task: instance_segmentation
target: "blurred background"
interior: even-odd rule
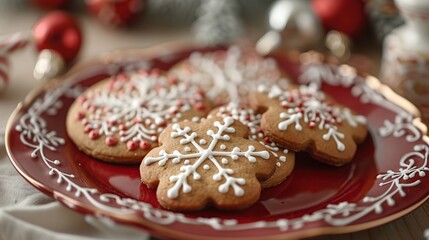
[[[29,92],[39,87],[55,75],[62,73],[71,67],[97,57],[106,52],[127,49],[143,48],[162,43],[176,41],[212,45],[245,41],[255,45],[255,50],[264,55],[273,50],[288,51],[299,51],[316,50],[333,56],[338,62],[351,64],[359,70],[378,76],[397,91],[429,112],[429,43],[429,1],[423,0],[151,0],[0,0],[0,140],[8,118],[19,102],[26,98]],[[356,233],[357,238],[390,234],[395,235],[394,227],[401,229],[402,239],[422,239],[428,207],[427,203],[412,215],[408,215],[384,227]],[[429,229],[425,234],[429,240]]]
[[[79,1],[63,0],[0,0],[0,57],[4,56],[8,63],[0,67],[0,112],[9,115],[18,101],[40,84],[74,65],[113,50],[142,48],[166,42],[179,41],[211,45],[245,41],[255,45],[257,51],[264,54],[276,49],[298,51],[317,50],[334,56],[341,62],[348,63],[363,71],[375,75],[379,74],[384,39],[391,31],[404,23],[393,0],[209,0],[83,0]],[[5,125],[4,118],[1,118],[0,127]],[[412,2],[424,2],[424,0],[412,0]],[[37,72],[33,74],[36,65]]]

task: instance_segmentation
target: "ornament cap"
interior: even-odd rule
[[[44,49],[46,50],[42,50],[38,56],[35,67],[33,73],[33,75],[37,81],[47,81],[58,75],[58,74],[62,72],[65,66],[65,63],[61,55],[57,52],[53,50],[52,50]]]

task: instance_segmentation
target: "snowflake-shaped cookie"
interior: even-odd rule
[[[222,105],[231,101],[245,101],[252,90],[256,89],[256,86],[262,83],[267,84],[278,84],[284,86],[289,85],[289,81],[282,77],[282,73],[278,68],[276,62],[272,59],[267,59],[260,56],[252,49],[248,47],[238,46],[232,46],[226,50],[221,50],[214,52],[205,53],[195,52],[187,59],[172,68],[169,72],[181,79],[191,82],[200,86],[207,91],[207,96],[217,105]]]
[[[268,87],[261,85],[252,100],[252,106],[264,112],[261,122],[261,127],[269,139],[283,146],[299,151],[308,149],[315,158],[323,162],[333,165],[342,165],[352,160],[357,148],[357,144],[364,140],[367,134],[366,121],[364,117],[353,114],[351,110],[340,105],[317,89],[316,85],[303,85],[299,87],[295,87],[288,90],[284,90],[277,86]]]
[[[157,187],[157,198],[160,204],[167,209],[182,210],[197,210],[209,205],[222,209],[240,209],[245,208],[254,203],[259,199],[261,188],[259,181],[266,179],[272,175],[275,169],[275,159],[269,153],[264,146],[255,141],[249,140],[245,137],[248,133],[248,128],[231,117],[220,118],[215,116],[200,123],[185,121],[173,124],[163,131],[159,138],[160,146],[147,154],[142,163],[140,169],[142,181],[150,187]]]
[[[295,161],[295,152],[289,150],[285,148],[277,146],[277,144],[269,140],[264,134],[260,126],[262,114],[256,112],[247,105],[231,102],[228,104],[217,108],[209,113],[209,117],[215,116],[220,117],[227,117],[229,116],[240,122],[248,127],[250,132],[248,139],[256,141],[265,146],[269,153],[277,159],[275,173],[268,179],[261,182],[262,188],[267,188],[278,185],[286,179],[291,173],[294,167]]]
[[[179,82],[176,78],[166,76],[159,71],[154,70],[150,72],[142,71],[128,75],[122,74],[103,81],[91,87],[77,99],[70,109],[67,121],[67,129],[70,136],[81,150],[95,158],[111,162],[124,163],[139,163],[146,153],[156,146],[159,133],[165,128],[168,123],[176,122],[183,119],[188,119],[205,116],[210,109],[210,105],[201,90],[184,82]]]

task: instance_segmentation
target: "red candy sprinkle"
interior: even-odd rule
[[[117,125],[118,123],[118,121],[116,120],[108,120],[108,124],[111,126]]]
[[[201,96],[205,96],[205,91],[201,89],[198,89],[197,92],[197,94]]]
[[[110,136],[106,138],[105,141],[106,145],[110,146],[114,146],[117,145],[118,141],[118,139],[117,138],[113,136]]]
[[[94,130],[91,130],[88,135],[90,136],[88,137],[92,140],[98,139],[99,138],[99,134],[98,131]]]
[[[81,120],[84,119],[85,115],[86,114],[82,112],[78,112],[76,118],[77,120]]]
[[[184,106],[184,104],[182,100],[178,100],[176,104],[177,104],[177,108],[178,106],[179,108],[183,106]]]
[[[90,127],[86,126],[84,129],[84,133],[88,133],[92,130],[94,130]]]
[[[178,83],[178,79],[176,77],[172,76],[168,76],[168,80],[169,84],[174,85],[176,85]]]
[[[197,110],[202,111],[206,109],[206,107],[202,102],[198,102],[194,105],[194,109]]]
[[[140,123],[143,121],[141,119],[136,117],[137,118],[134,118],[133,122],[136,124]]]
[[[87,99],[85,98],[87,97],[81,96],[80,95],[77,99],[77,102],[80,104],[84,103]]]
[[[264,142],[268,144],[271,143],[271,142],[268,137],[264,137]]]
[[[139,146],[137,142],[133,141],[128,141],[127,144],[127,148],[129,151],[133,151],[136,150]]]
[[[139,145],[141,149],[145,150],[149,150],[151,148],[151,144],[150,143],[145,141],[141,141]]]
[[[156,68],[152,70],[150,74],[155,77],[157,77],[161,75],[162,72],[163,71],[157,68]]]
[[[123,73],[121,73],[117,75],[116,78],[116,79],[120,81],[124,81],[128,80],[128,78],[127,74]]]

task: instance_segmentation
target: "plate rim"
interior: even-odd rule
[[[74,75],[83,68],[89,68],[94,64],[105,64],[103,55],[97,59],[80,64],[73,68],[64,76],[30,91],[24,99],[19,103],[10,116],[7,122],[5,135],[6,139],[5,145],[8,156],[15,169],[32,185],[44,193],[50,196],[63,205],[67,207],[82,213],[96,216],[100,215],[112,217],[116,221],[126,223],[130,222],[155,235],[158,233],[170,232],[176,236],[180,236],[184,235],[188,238],[211,239],[214,237],[197,235],[173,230],[166,225],[157,224],[145,218],[138,217],[134,215],[121,216],[120,214],[113,213],[99,209],[92,205],[78,201],[48,186],[43,185],[38,181],[29,176],[16,159],[13,157],[11,144],[9,140],[12,133],[12,127],[18,116],[21,111],[33,103],[35,99],[44,93],[49,89],[57,87],[62,84],[62,80]],[[358,231],[381,225],[399,218],[412,211],[421,205],[429,199],[429,193],[426,197],[418,201],[414,204],[393,214],[362,223],[346,225],[340,227],[336,226],[320,227],[309,229],[304,229],[294,232],[285,232],[278,234],[271,235],[270,238],[275,239],[287,237],[297,238],[306,237],[311,237],[326,234],[338,234]],[[427,127],[423,122],[421,118],[422,115],[418,108],[408,100],[396,93],[389,87],[373,76],[368,75],[363,77],[365,81],[371,88],[384,96],[390,101],[402,108],[413,115],[413,122],[422,135],[421,139],[424,143],[429,145],[429,138],[427,135]],[[143,54],[146,50],[156,48],[162,48],[163,44],[148,48],[139,49],[138,53],[133,52],[136,56],[143,57],[147,57],[148,55]],[[170,43],[165,46],[181,48],[183,45],[175,43],[171,45]],[[116,54],[115,50],[114,52],[106,53],[104,56],[109,56],[109,54]],[[198,47],[186,45],[192,49],[198,49]],[[236,239],[236,237],[225,237],[225,239]],[[256,237],[248,239],[261,239],[261,237]],[[126,52],[121,54],[128,56]],[[408,109],[411,105],[412,110]],[[156,49],[150,52],[156,52]]]

